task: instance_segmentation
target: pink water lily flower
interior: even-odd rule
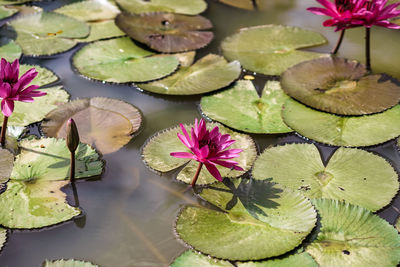
[[[239,153],[242,152],[242,149],[226,149],[236,141],[232,140],[229,134],[221,134],[218,127],[214,127],[211,131],[207,130],[205,121],[201,118],[200,123],[196,118],[194,126],[191,130],[191,138],[182,123],[180,125],[183,135],[178,132],[178,137],[185,146],[189,148],[191,152],[174,152],[170,154],[172,157],[193,159],[199,162],[199,168],[192,182],[192,186],[194,186],[196,182],[202,166],[205,165],[210,174],[219,181],[222,181],[222,177],[216,166],[217,165],[236,170],[243,171],[241,167],[237,166],[238,162],[230,160],[234,158],[239,157]]]
[[[388,0],[363,0],[362,8],[357,11],[354,15],[353,24],[363,26],[369,28],[375,25],[387,28],[394,29],[400,29],[400,25],[395,24],[390,22],[389,19],[391,19],[400,16],[400,10],[396,9],[400,6],[400,2],[392,4],[386,6]]]
[[[33,68],[29,70],[19,78],[19,62],[17,58],[12,64],[8,62],[2,57],[0,67],[0,88],[1,110],[5,117],[10,117],[14,109],[14,101],[28,102],[32,102],[34,101],[33,97],[38,97],[46,95],[46,93],[39,91],[34,91],[40,86],[34,85],[28,86],[35,77],[37,76],[38,72]]]

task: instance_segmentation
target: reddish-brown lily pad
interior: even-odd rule
[[[213,33],[209,31],[201,31],[212,28],[211,22],[207,19],[201,16],[189,16],[170,13],[153,13],[138,15],[123,13],[117,16],[116,21],[117,26],[129,36],[134,39],[149,46],[153,49],[162,52],[173,53],[199,49],[210,43],[213,38]]]

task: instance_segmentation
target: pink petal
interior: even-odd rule
[[[186,129],[183,124],[180,124],[180,127],[184,135],[190,146],[191,147],[195,146],[194,145],[194,144],[186,130]]]
[[[178,133],[177,135],[180,140],[186,147],[191,148],[191,144],[190,143],[182,134]]]
[[[184,158],[195,159],[195,156],[192,154],[188,152],[174,152],[170,153],[170,157],[171,156],[178,158]]]
[[[313,13],[313,14],[327,16],[333,17],[337,17],[337,14],[334,12],[330,10],[325,9],[316,7],[310,7],[312,8],[307,8],[307,11],[309,11]]]
[[[11,86],[7,83],[2,83],[0,86],[0,98],[7,98],[11,96],[12,92]]]
[[[244,169],[236,165],[238,164],[238,163],[234,161],[230,161],[228,160],[224,161],[220,160],[212,160],[213,163],[220,165],[227,168],[232,169],[232,168],[239,171],[244,171]]]
[[[11,77],[12,75],[12,80],[18,81],[19,75],[19,60],[17,59],[15,59],[11,66],[12,72]]]
[[[36,72],[35,68],[32,68],[25,73],[24,73],[18,81],[14,86],[16,88],[18,88],[18,92],[19,92],[31,82],[38,74],[38,72]]]
[[[30,86],[25,89],[21,91],[19,91],[19,95],[28,95],[33,91],[39,88],[40,87],[36,85],[32,85]],[[41,91],[36,91],[39,92]]]
[[[219,181],[222,181],[223,180],[221,175],[217,168],[212,164],[208,163],[205,163],[205,165],[210,174]]]
[[[209,153],[209,147],[206,145],[204,146],[200,149],[201,158],[206,159],[208,157]]]
[[[1,103],[1,109],[4,116],[9,117],[11,116],[14,109],[14,102],[10,100],[4,99],[3,99]]]

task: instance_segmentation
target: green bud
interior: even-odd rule
[[[75,152],[78,146],[80,141],[79,139],[79,135],[77,127],[73,119],[71,118],[70,118],[67,123],[67,135],[66,142],[68,149],[69,147],[70,152]]]

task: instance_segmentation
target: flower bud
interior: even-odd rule
[[[70,118],[67,123],[67,133],[66,142],[68,149],[69,147],[70,152],[75,152],[78,146],[80,141],[79,139],[79,135],[77,127],[73,119],[71,118]]]

